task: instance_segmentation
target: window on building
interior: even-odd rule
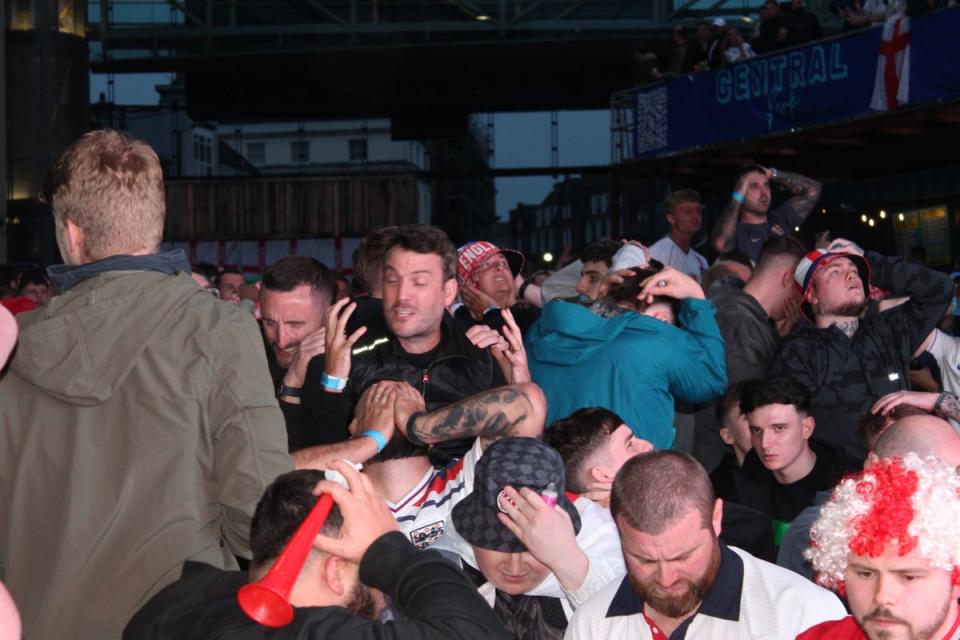
[[[349,139],[349,155],[350,161],[368,161],[368,143],[366,139]]]
[[[290,144],[291,162],[295,164],[302,164],[310,162],[309,151],[309,143],[306,141],[292,141]]]
[[[256,165],[265,163],[265,143],[259,142],[254,143],[247,143],[246,148],[246,155],[249,162]]]

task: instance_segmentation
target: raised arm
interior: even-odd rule
[[[794,195],[782,206],[789,209],[798,224],[804,221],[813,209],[819,199],[821,191],[821,183],[800,174],[789,172],[774,172],[773,179]]]
[[[711,234],[711,244],[715,252],[719,255],[731,251],[733,247],[733,241],[739,217],[740,207],[740,202],[731,197],[728,203],[720,217],[714,225]],[[741,186],[739,182],[736,191],[740,192]]]

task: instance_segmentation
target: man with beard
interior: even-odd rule
[[[797,636],[801,640],[919,640],[960,638],[960,540],[955,531],[960,517],[960,480],[953,466],[931,457],[921,458],[911,453],[904,457],[880,461],[866,469],[860,476],[842,481],[811,530],[812,545],[806,554],[816,571],[818,582],[845,593],[852,615],[836,621],[822,623]]]
[[[824,250],[813,250],[796,266],[795,279],[803,299],[801,310],[814,324],[792,334],[772,363],[767,375],[793,377],[809,390],[813,399],[810,410],[818,426],[812,437],[862,462],[866,453],[855,432],[855,425],[877,400],[890,393],[909,389],[908,371],[911,357],[944,315],[952,292],[952,283],[949,276],[899,258],[886,258],[872,252],[866,254],[853,243],[838,238]],[[871,285],[889,291],[892,297],[910,297],[904,304],[882,311],[866,310]]]
[[[821,183],[799,174],[784,172],[758,165],[751,165],[741,170],[729,203],[713,228],[711,243],[718,255],[734,250],[745,253],[752,261],[757,262],[762,247],[768,238],[789,235],[806,219],[819,199],[821,188]],[[791,198],[770,212],[771,201],[770,182],[777,182],[792,194]]]
[[[465,575],[435,552],[420,553],[396,531],[396,524],[365,478],[345,462],[331,463],[331,467],[346,477],[350,490],[328,480],[318,471],[297,471],[281,476],[269,486],[258,506],[252,524],[251,536],[254,558],[249,578],[251,582],[264,576],[315,503],[320,492],[329,493],[336,502],[290,592],[289,601],[294,608],[294,621],[280,629],[269,629],[248,618],[237,603],[237,592],[249,579],[243,572],[222,572],[202,563],[186,562],[182,579],[163,590],[133,617],[122,636],[128,640],[143,638],[176,638],[181,640],[223,638],[363,639],[367,638],[422,639],[482,639],[510,637],[491,611],[473,589]],[[376,618],[384,607],[384,593],[407,615],[403,620],[381,623]]]
[[[675,451],[660,451],[638,455],[627,462],[615,478],[610,507],[618,529],[628,574],[622,581],[615,581],[580,606],[573,618],[566,638],[634,638],[646,640],[666,637],[724,639],[767,637],[772,633],[781,638],[789,638],[819,622],[841,618],[846,611],[834,595],[799,576],[720,542],[722,501],[715,499],[708,475],[693,458]]]
[[[268,347],[268,361],[287,428],[289,450],[294,451],[306,446],[342,440],[346,433],[331,434],[325,439],[319,436],[325,433],[317,430],[308,434],[301,429],[301,415],[300,406],[308,365],[315,356],[323,354],[325,346],[324,315],[334,300],[336,291],[333,276],[324,264],[308,256],[292,255],[280,259],[264,272],[259,300],[263,334]]]

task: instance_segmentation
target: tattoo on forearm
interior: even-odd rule
[[[488,392],[448,406],[418,419],[411,425],[415,437],[425,442],[431,443],[460,438],[475,437],[490,439],[506,436],[528,417],[532,406],[531,402],[525,393],[508,388]]]
[[[950,419],[956,421],[960,421],[960,400],[954,395],[950,393],[942,393],[935,407],[935,413],[945,419]]]
[[[859,324],[859,319],[852,319],[833,323],[834,325],[842,331],[848,337],[852,337],[858,328]]]
[[[733,237],[735,233],[740,205],[736,200],[731,199],[730,203],[726,207],[715,225],[713,237],[713,243],[716,250],[722,253],[728,251],[732,248]]]
[[[794,211],[800,220],[804,220],[811,212],[819,198],[822,186],[819,182],[799,174],[788,172],[779,172],[776,180],[794,195],[785,205]]]

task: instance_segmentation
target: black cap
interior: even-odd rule
[[[508,485],[518,490],[525,486],[541,494],[552,483],[557,494],[557,505],[564,509],[571,518],[575,532],[579,532],[581,525],[579,513],[565,494],[565,468],[563,460],[558,452],[541,441],[533,438],[505,438],[491,444],[484,452],[477,464],[473,489],[470,495],[455,506],[452,512],[452,521],[458,533],[468,542],[474,546],[490,550],[506,552],[526,552],[526,546],[498,520],[497,514],[501,512],[498,501],[504,489]]]

